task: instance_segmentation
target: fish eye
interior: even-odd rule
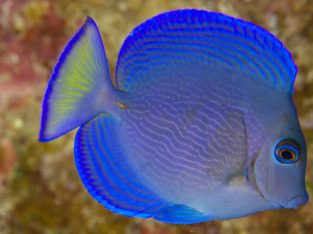
[[[286,164],[291,164],[296,163],[300,156],[300,147],[294,140],[286,139],[279,142],[276,147],[275,154],[276,159],[280,162]]]

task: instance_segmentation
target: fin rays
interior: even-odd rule
[[[88,18],[85,23],[67,44],[58,61],[52,73],[45,96],[43,101],[41,127],[39,137],[39,141],[48,141],[58,137],[68,132],[87,121],[105,109],[97,100],[109,98],[111,86],[108,65],[101,36],[95,23],[91,18]],[[106,96],[101,96],[104,92]]]
[[[216,68],[216,64],[222,69],[230,67],[232,71],[244,75],[243,79],[253,79],[257,82],[270,86],[282,92],[291,92],[296,73],[296,69],[289,52],[278,39],[265,30],[253,24],[237,19],[217,13],[200,10],[177,10],[158,15],[148,20],[134,29],[125,41],[120,51],[117,66],[115,79],[119,88],[126,90],[130,90],[134,88],[136,84],[156,77],[152,74],[160,73],[160,76],[166,76],[166,72],[175,72],[176,67],[183,67],[190,65],[190,69],[195,69],[195,67],[203,67],[202,64],[206,64]]]
[[[80,128],[77,134],[75,146],[75,159],[77,168],[80,176],[84,184],[91,195],[102,204],[109,209],[113,211],[127,216],[148,217],[153,216],[153,213],[161,209],[166,204],[163,200],[159,198],[150,191],[144,185],[140,183],[135,172],[131,168],[122,152],[116,144],[115,139],[118,136],[114,132],[115,121],[105,113],[96,118]]]

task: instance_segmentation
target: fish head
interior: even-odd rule
[[[256,186],[263,197],[278,208],[296,208],[304,204],[308,201],[308,195],[305,186],[306,154],[306,145],[299,123],[295,109],[291,101],[289,105],[285,105],[276,106],[276,110],[269,112],[274,114],[269,118],[265,118],[266,120],[264,134],[260,140],[262,142],[254,161],[254,177]]]

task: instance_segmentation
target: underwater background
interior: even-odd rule
[[[243,218],[223,221],[213,221],[191,225],[169,225],[149,219],[126,218],[106,210],[91,197],[84,188],[77,174],[73,159],[73,138],[75,131],[53,142],[42,144],[37,141],[42,98],[51,70],[66,42],[80,26],[88,15],[94,18],[98,24],[104,41],[112,75],[113,75],[118,51],[127,34],[137,25],[148,18],[162,12],[179,8],[200,8],[212,11],[217,11],[253,22],[265,28],[277,36],[292,53],[298,68],[298,73],[295,85],[295,101],[308,146],[308,157],[306,182],[309,195],[313,197],[313,26],[313,0],[87,0],[57,0],[53,1],[37,0],[0,0],[0,234],[13,233],[93,233],[116,234],[169,234],[262,233],[313,233],[313,201],[296,210],[284,210],[268,211]]]

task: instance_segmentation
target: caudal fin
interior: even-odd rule
[[[39,136],[39,141],[50,141],[70,131],[86,122],[96,115],[103,111],[103,107],[104,99],[109,98],[109,94],[113,87],[112,87],[109,70],[108,63],[100,34],[96,24],[89,16],[84,24],[68,43],[62,53],[51,75],[43,101],[42,107],[41,126]]]

